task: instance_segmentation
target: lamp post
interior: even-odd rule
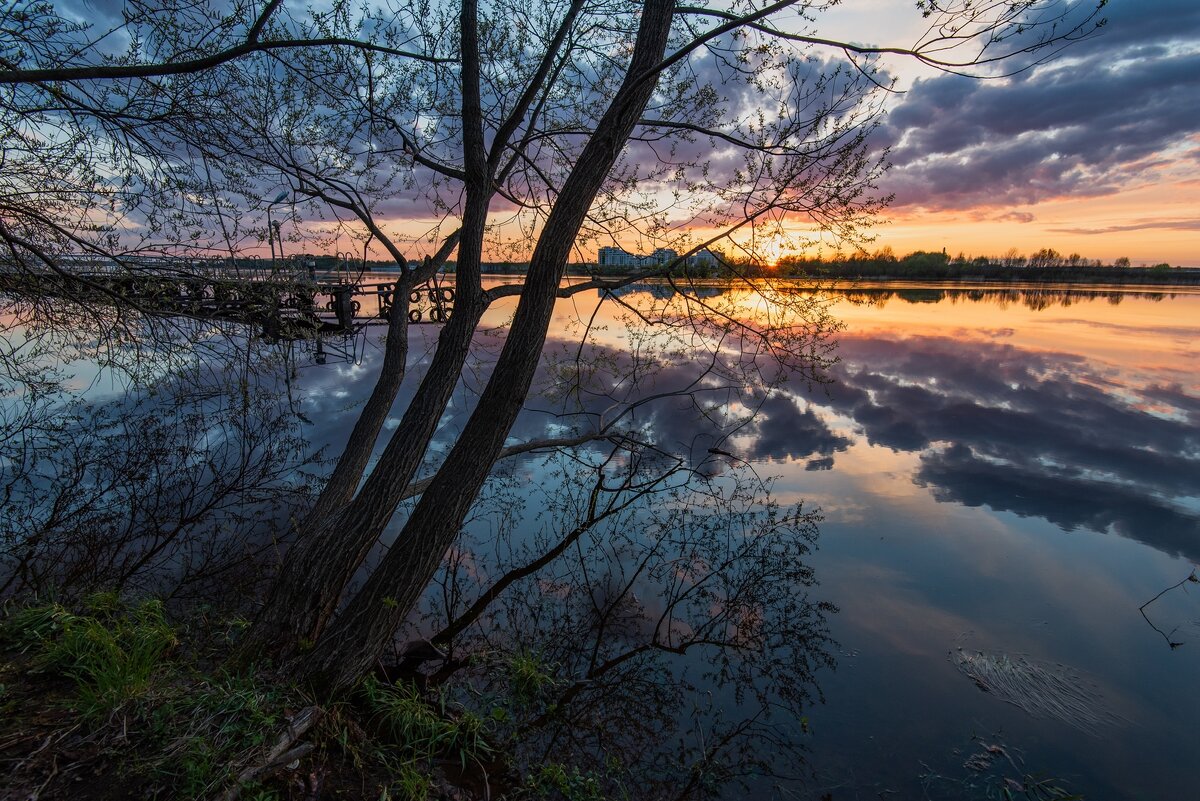
[[[282,202],[287,199],[289,192],[285,189],[279,193],[275,199],[267,204],[266,208],[268,220],[268,237],[272,258],[272,274],[277,271],[275,241],[279,239],[279,257],[282,258],[283,254],[282,242],[279,229],[281,224],[274,222],[271,213],[272,206]]]

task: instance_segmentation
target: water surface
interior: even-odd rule
[[[825,511],[820,552],[813,557],[824,589],[841,609],[830,624],[843,649],[837,671],[822,683],[828,703],[813,712],[813,760],[835,798],[873,797],[873,788],[954,798],[955,780],[979,783],[978,772],[963,766],[984,742],[1021,753],[1026,772],[1054,776],[1090,798],[1188,798],[1197,777],[1195,722],[1200,706],[1194,682],[1200,662],[1200,594],[1173,590],[1146,610],[1152,621],[1184,646],[1174,648],[1140,615],[1139,606],[1189,575],[1200,556],[1200,294],[1079,291],[1018,293],[915,290],[879,293],[870,305],[839,304],[836,311],[847,323],[827,397],[807,395],[797,408],[812,412],[827,438],[812,452],[788,452],[785,425],[770,457],[789,491],[817,501]],[[958,650],[1027,657],[1033,663],[1068,667],[1097,691],[1098,704],[1113,715],[1106,724],[1030,713],[973,683],[957,666]]]
[[[751,291],[700,286],[684,297],[663,285],[627,287],[600,305],[595,290],[559,302],[538,390],[513,431],[513,442],[563,434],[595,423],[622,403],[685,386],[703,362],[719,356],[732,368],[696,391],[639,407],[626,427],[724,482],[737,469],[771,483],[774,500],[822,510],[814,550],[788,553],[810,573],[763,568],[764,581],[796,582],[797,606],[775,596],[772,609],[796,615],[777,629],[795,638],[758,660],[761,680],[811,696],[773,718],[749,744],[760,756],[788,740],[805,753],[778,752],[786,778],[750,778],[753,794],[791,798],[996,798],[1042,779],[1094,800],[1193,798],[1198,774],[1195,723],[1200,717],[1200,584],[1188,582],[1200,554],[1200,291],[1117,288],[948,286],[892,283],[816,293],[795,289],[843,325],[817,354],[834,360],[817,375],[759,373],[744,340],[728,337],[714,350],[673,329],[647,325],[630,313],[698,302],[719,303],[734,321],[772,313]],[[440,607],[462,606],[498,572],[492,565],[553,540],[573,488],[570,468],[530,455],[503,468],[427,605],[426,628]],[[489,637],[507,637],[534,618],[554,646],[561,681],[577,679],[587,660],[570,650],[593,632],[565,610],[584,585],[610,590],[646,551],[655,524],[676,525],[677,498],[621,517],[621,525],[596,534],[573,567],[550,566],[520,587],[522,616],[488,620]],[[655,682],[623,676],[621,707],[587,706],[592,733],[576,733],[575,751],[617,752],[619,736],[648,748],[662,728],[694,751],[714,729],[699,712],[735,715],[745,704],[720,677],[703,675],[704,656],[693,650]],[[379,329],[342,343],[330,342],[320,363],[312,351],[293,354],[294,393],[310,446],[340,447],[374,379],[380,354]],[[513,307],[507,300],[489,313],[484,331],[429,457],[434,464],[473,407]],[[662,588],[686,579],[698,558],[694,541],[687,554],[660,553],[659,581],[634,581],[615,647],[634,642],[663,603]],[[394,413],[400,414],[436,343],[436,326],[415,327],[410,371]],[[563,391],[564,366],[578,356],[588,376],[587,390]],[[664,756],[648,774],[666,788],[673,781]],[[644,731],[621,730],[641,716]]]
[[[748,461],[762,476],[776,476],[775,498],[820,505],[819,549],[808,558],[820,585],[811,594],[838,607],[826,620],[836,645],[836,668],[815,673],[825,703],[810,703],[805,720],[782,719],[809,749],[799,782],[758,781],[754,792],[806,797],[986,798],[1042,778],[1092,799],[1188,798],[1197,780],[1195,721],[1199,718],[1200,586],[1187,583],[1140,611],[1143,604],[1190,575],[1200,554],[1200,292],[1096,287],[996,287],[889,284],[828,292],[832,315],[844,323],[825,385],[790,380],[749,400],[725,398],[726,405],[757,407],[757,416],[721,447]],[[588,291],[560,304],[548,350],[570,348],[591,318],[593,341],[616,351],[629,346],[627,321],[604,309],[593,319],[597,295]],[[663,441],[693,449],[703,426],[678,409],[644,413],[642,422]],[[668,286],[634,286],[619,294],[631,306],[672,302]],[[518,440],[544,433],[546,415],[528,414],[513,433]],[[465,388],[443,430],[453,432],[472,404]],[[704,286],[696,294],[728,299],[741,291]],[[544,482],[544,470],[531,458],[526,478]],[[744,291],[746,315],[763,313],[752,294]]]

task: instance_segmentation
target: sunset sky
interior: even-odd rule
[[[896,196],[878,240],[901,253],[919,248],[997,254],[1014,247],[1026,253],[1044,246],[1106,260],[1126,255],[1136,264],[1144,262],[1200,266],[1200,3],[1195,0],[1112,0],[1104,12],[1109,21],[1099,37],[1073,46],[1057,62],[1008,80],[984,81],[895,67],[908,91],[892,100],[882,139],[892,146],[894,167],[883,186]],[[911,4],[894,0],[866,0],[845,4],[829,17],[831,33],[864,42],[891,43],[917,37],[920,21]]]
[[[1135,264],[1200,265],[1200,0],[1111,0],[1102,13],[1108,22],[1096,37],[1074,44],[1050,63],[1004,79],[980,79],[938,72],[897,56],[882,65],[898,81],[874,145],[891,148],[892,167],[879,188],[895,197],[868,250],[889,246],[899,255],[920,249],[998,256],[1014,247],[1024,255],[1045,247],[1107,261],[1126,256]],[[913,46],[925,28],[912,0],[848,0],[818,16],[807,30],[829,38],[875,46]],[[398,226],[414,232],[437,221],[412,212],[408,219],[393,219]],[[649,252],[654,244],[619,242],[630,250]],[[774,18],[779,28],[793,28],[786,16]],[[1076,9],[1093,8],[1093,0],[1077,0]]]
[[[1200,267],[1200,0],[1111,0],[1102,13],[1108,22],[1096,37],[1074,44],[1050,63],[1005,79],[979,79],[937,72],[898,56],[882,64],[900,89],[886,102],[887,114],[875,139],[876,147],[890,147],[892,167],[880,188],[895,197],[868,249],[890,246],[899,255],[920,249],[995,256],[1014,248],[1025,255],[1044,247],[1106,261],[1127,256],[1134,265],[1163,263]],[[912,46],[925,30],[912,0],[848,0],[820,15],[808,30],[830,38],[876,46]],[[417,214],[393,222],[413,232],[436,223]],[[649,251],[652,246],[622,242],[628,249]],[[785,16],[775,21],[784,30],[792,27]],[[1076,8],[1092,8],[1092,0],[1078,0]]]
[[[984,80],[932,71],[899,56],[882,63],[900,90],[886,101],[887,114],[873,141],[876,148],[890,147],[893,168],[882,181],[881,191],[896,196],[868,249],[891,246],[898,255],[919,249],[997,256],[1013,247],[1026,254],[1045,247],[1107,261],[1124,256],[1136,264],[1200,265],[1200,0],[1111,0],[1104,12],[1108,22],[1099,35],[1074,45],[1052,62],[1009,78]],[[807,30],[834,39],[879,46],[912,46],[923,33],[922,18],[913,0],[847,0],[818,16]],[[413,239],[417,250],[431,246],[419,240],[440,222],[424,201],[392,195],[379,208],[391,229]],[[84,3],[89,15],[120,17],[120,0],[72,0],[67,7]],[[804,27],[783,17],[775,21],[783,29]],[[1090,8],[1095,0],[1075,0],[1076,9]],[[594,257],[594,248],[578,257]],[[639,245],[621,241],[633,251]]]

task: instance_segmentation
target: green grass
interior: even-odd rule
[[[5,674],[34,689],[26,698],[37,698],[43,707],[67,708],[98,732],[116,716],[120,721],[107,728],[121,730],[119,744],[111,745],[106,758],[121,762],[120,774],[130,787],[140,786],[149,797],[207,797],[233,783],[239,770],[255,760],[284,728],[287,709],[297,710],[305,701],[289,688],[256,676],[201,672],[178,657],[179,636],[166,619],[161,602],[152,599],[126,604],[110,593],[90,596],[77,611],[55,602],[10,609],[0,628],[0,642],[10,654],[20,655],[21,665],[10,665]],[[267,788],[250,787],[241,797],[271,797]],[[66,691],[44,683],[46,678],[66,680]],[[38,715],[34,706],[23,710],[15,707],[8,712]]]
[[[526,778],[525,790],[530,797],[538,799],[562,799],[566,801],[605,801],[605,795],[597,778],[589,773],[582,773],[576,768],[570,768],[554,762],[545,764]]]
[[[522,650],[509,657],[506,664],[509,684],[509,693],[513,701],[522,706],[531,706],[541,701],[554,686],[555,681],[552,675],[551,666],[547,665],[538,653]]]
[[[160,700],[153,712],[152,725],[158,739],[169,744],[147,769],[156,784],[166,784],[176,787],[184,797],[205,797],[235,780],[238,766],[273,743],[286,724],[284,710],[296,706],[296,699],[290,691],[249,675],[221,674],[215,677],[201,677]]]
[[[465,770],[468,763],[486,758],[494,751],[487,740],[486,722],[474,713],[461,709],[451,710],[442,695],[430,701],[422,697],[414,686],[403,684],[386,684],[369,677],[362,685],[362,695],[373,725],[415,761],[442,758],[456,759]]]
[[[18,782],[36,788],[63,765],[47,762],[55,749],[32,750],[41,742],[56,742],[79,763],[71,771],[89,770],[106,778],[104,798],[212,798],[233,787],[247,771],[261,766],[297,711],[319,705],[318,721],[302,738],[313,749],[298,772],[267,776],[240,788],[240,798],[267,801],[316,770],[327,780],[387,801],[427,801],[442,783],[467,787],[479,777],[508,771],[505,757],[523,712],[543,704],[554,688],[553,669],[537,653],[521,652],[503,657],[496,663],[506,691],[498,697],[480,697],[482,712],[472,711],[444,691],[423,692],[412,684],[365,679],[351,697],[317,701],[268,670],[231,673],[218,668],[240,622],[206,617],[173,628],[158,600],[125,601],[111,594],[96,594],[74,609],[58,602],[6,607],[0,622],[0,734],[30,743]],[[524,780],[512,774],[514,798],[591,800],[602,798],[600,779],[567,766],[546,765]],[[55,783],[44,797],[58,797],[69,788]]]
[[[94,721],[143,696],[149,689],[165,658],[179,643],[175,633],[166,621],[161,601],[149,600],[128,607],[110,594],[97,594],[88,598],[83,613],[75,613],[60,604],[49,604],[21,609],[10,615],[4,626],[4,639],[32,657],[34,670],[60,675],[72,681],[75,687],[74,707],[89,721]]]

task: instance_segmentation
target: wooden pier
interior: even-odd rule
[[[0,290],[17,294],[71,297],[79,301],[126,302],[147,314],[231,321],[260,327],[267,336],[285,339],[307,338],[320,333],[346,332],[361,326],[385,322],[391,310],[398,282],[354,280],[341,271],[331,274],[274,270],[197,269],[195,264],[140,265],[135,269],[73,269],[69,273],[7,269],[0,265]],[[453,311],[455,289],[436,277],[409,292],[409,323],[444,323]]]

